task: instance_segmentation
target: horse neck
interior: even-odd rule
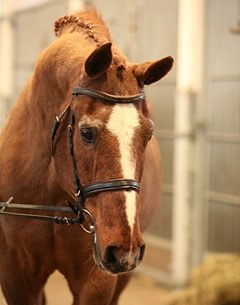
[[[39,94],[34,95],[32,88],[32,78],[23,90],[18,100],[9,115],[1,132],[1,152],[0,165],[1,171],[0,184],[1,192],[0,196],[6,196],[5,201],[7,197],[12,196],[19,201],[32,202],[36,199],[41,200],[42,197],[47,195],[49,188],[47,184],[50,179],[53,186],[53,174],[51,166],[51,156],[50,143],[51,123],[44,127],[44,121],[47,122],[46,118],[42,118],[42,111],[37,110],[42,107],[36,103],[36,99]]]

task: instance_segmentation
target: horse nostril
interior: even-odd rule
[[[107,246],[105,258],[107,262],[111,264],[115,264],[119,263],[119,258],[118,260],[117,254],[118,248],[114,246],[109,246],[108,248]]]
[[[142,261],[144,256],[145,249],[145,245],[142,245],[140,248],[139,262],[140,261]]]
[[[120,254],[120,248],[116,246],[108,246],[106,249],[104,259],[105,264],[110,267],[114,266],[114,268],[118,268],[120,267],[124,268],[128,266],[128,267],[132,267],[134,268],[143,260],[145,248],[144,244],[138,248],[137,252],[133,253],[133,252],[122,253],[122,257]]]

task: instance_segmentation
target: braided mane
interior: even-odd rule
[[[109,42],[113,42],[109,31],[105,23],[102,18],[95,10],[88,11],[80,12],[74,15],[64,16],[58,19],[55,23],[55,27],[54,31],[56,36],[59,37],[65,33],[78,32],[82,33],[85,37],[87,39],[93,42],[98,46],[104,43]]]

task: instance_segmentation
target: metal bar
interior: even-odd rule
[[[161,130],[157,129],[156,131],[155,129],[155,134],[157,137],[157,138],[165,140],[173,140],[177,138],[190,138],[194,137],[194,129],[189,130],[184,132],[179,132],[168,129],[165,129]]]
[[[207,191],[205,194],[205,199],[209,201],[219,202],[219,204],[226,204],[239,205],[240,207],[240,198],[239,196],[235,196],[221,193],[217,192]]]
[[[236,144],[240,144],[240,135],[238,134],[220,133],[209,132],[206,136],[208,141],[211,142],[227,143]]]
[[[240,81],[240,75],[236,74],[226,75],[227,74],[223,75],[225,74],[221,75],[214,75],[210,76],[208,80],[210,81],[208,82],[227,82]]]
[[[228,133],[224,133],[208,132],[206,135],[206,140],[212,142],[230,143],[239,144],[240,142],[240,135],[238,134]],[[157,129],[155,130],[155,134],[159,139],[168,140],[173,140],[177,138],[192,137],[195,135],[192,131],[183,133],[184,132],[176,132],[172,130],[168,129],[165,129],[161,130]]]
[[[154,131],[154,135],[155,134],[157,138],[165,140],[173,140],[175,135],[174,131],[169,129],[155,129]]]
[[[205,29],[206,7],[206,0],[178,0],[178,7],[179,11],[178,20],[178,49],[177,60],[178,64],[177,79],[177,89],[175,113],[174,156],[174,187],[173,210],[173,257],[172,261],[173,269],[173,280],[176,285],[183,285],[188,278],[193,262],[195,263],[202,254],[203,243],[201,229],[202,217],[200,200],[201,202],[203,184],[202,173],[203,169],[201,166],[197,167],[203,155],[202,152],[204,148],[203,142],[203,129],[197,130],[196,122],[203,122],[204,116],[204,86],[206,81],[205,72],[205,53],[204,49],[206,41]]]

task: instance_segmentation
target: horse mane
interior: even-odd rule
[[[59,37],[66,33],[79,32],[83,34],[85,38],[93,42],[98,46],[104,43],[108,42],[112,42],[111,35],[105,23],[102,18],[94,8],[90,10],[76,13],[75,15],[64,16],[58,19],[55,23],[55,27],[54,31],[56,36]]]

